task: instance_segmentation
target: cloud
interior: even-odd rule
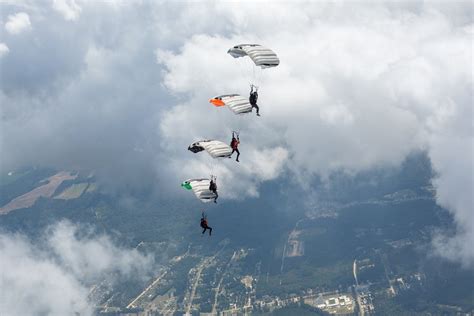
[[[406,39],[402,28],[411,28],[410,24],[390,28],[384,31],[374,29],[369,20],[355,21],[350,25],[339,25],[339,21],[319,20],[317,24],[310,23],[317,18],[308,7],[302,6],[282,14],[282,20],[293,21],[302,16],[307,17],[290,32],[285,31],[287,26],[273,26],[274,33],[266,33],[260,25],[265,23],[265,17],[236,23],[235,29],[243,29],[249,34],[227,37],[196,34],[176,53],[158,50],[158,61],[169,69],[163,82],[174,93],[184,93],[189,100],[169,111],[170,115],[164,115],[161,126],[164,138],[170,137],[172,142],[180,143],[189,135],[226,137],[229,130],[239,127],[243,132],[253,136],[245,139],[241,145],[251,145],[256,148],[264,146],[280,146],[289,152],[287,165],[308,177],[316,175],[327,175],[336,170],[344,169],[351,173],[381,165],[395,165],[401,162],[407,154],[424,146],[424,131],[416,112],[398,105],[399,98],[406,92],[392,95],[392,70],[397,62],[409,59],[421,43],[421,39]],[[248,81],[254,80],[252,71],[243,70],[238,67],[239,60],[234,60],[225,53],[228,48],[247,39],[258,38],[261,43],[271,43],[271,47],[277,51],[282,61],[281,65],[275,69],[255,70],[261,77],[260,103],[263,115],[258,123],[252,116],[236,118],[224,113],[218,113],[209,106],[205,107],[205,100],[216,94],[233,93],[248,94]],[[395,23],[397,19],[382,11],[372,12],[363,8],[358,10],[366,14],[381,14],[376,23]],[[237,14],[231,8],[223,14],[230,21],[239,21]],[[309,39],[317,39],[309,50],[307,45]],[[413,93],[418,87],[413,86],[406,94]],[[187,126],[185,130],[177,130],[175,126]],[[350,19],[354,17],[349,14],[346,18]],[[276,10],[283,9],[277,5]]]
[[[61,265],[67,267],[79,279],[87,283],[94,282],[100,278],[107,274],[118,273],[124,278],[129,278],[136,275],[140,276],[149,271],[152,265],[152,258],[144,256],[134,249],[123,249],[114,245],[114,244],[108,235],[93,236],[91,232],[86,232],[85,236],[79,238],[76,236],[80,233],[79,229],[68,222],[61,222],[56,226],[51,228],[49,235],[48,242],[49,247],[57,257]]]
[[[2,313],[10,315],[37,315],[41,314],[56,315],[72,315],[76,313],[83,315],[93,315],[95,303],[89,299],[89,289],[94,283],[106,277],[111,281],[123,278],[146,276],[154,264],[151,258],[142,255],[133,249],[126,249],[116,246],[107,235],[94,236],[89,233],[87,228],[75,226],[68,222],[60,222],[45,233],[43,245],[36,241],[34,242],[20,235],[0,234],[0,260],[2,264],[2,276],[0,282],[0,289],[2,293],[0,309]]]
[[[243,17],[241,11],[232,6],[217,5],[209,10],[233,25],[234,32],[213,34],[196,34],[179,49],[173,52],[157,50],[158,62],[168,69],[163,83],[174,93],[186,96],[186,101],[169,110],[162,120],[161,126],[164,143],[183,146],[189,134],[204,137],[224,137],[237,126],[250,137],[242,141],[242,159],[248,159],[246,163],[256,166],[262,158],[247,151],[249,147],[258,152],[262,148],[282,148],[286,153],[272,178],[277,177],[280,171],[290,170],[303,182],[317,175],[325,177],[336,171],[342,170],[352,174],[376,167],[398,165],[413,151],[427,150],[437,176],[433,183],[437,190],[437,202],[453,213],[459,233],[451,239],[436,239],[434,244],[442,255],[472,266],[474,261],[471,245],[474,236],[473,203],[473,180],[472,45],[472,19],[462,13],[462,8],[473,11],[470,5],[461,3],[453,7],[433,5],[382,5],[371,8],[351,5],[343,6],[300,5],[291,7],[272,5],[272,12],[278,12],[279,23],[275,24],[261,14],[257,4]],[[216,94],[235,93],[247,94],[248,81],[255,80],[253,73],[235,66],[239,62],[224,54],[234,44],[248,41],[267,44],[277,52],[281,60],[279,67],[262,71],[260,105],[263,115],[257,123],[252,116],[236,118],[206,106],[206,99]],[[233,189],[238,187],[237,182],[247,183],[240,187],[243,194],[251,195],[262,179],[258,174],[247,175],[241,169],[225,176],[233,180]],[[182,154],[167,146],[173,161],[180,160]],[[180,168],[182,162],[174,166],[176,175],[188,171]],[[272,162],[271,157],[265,156],[265,162]]]
[[[49,11],[52,21],[42,20],[32,34],[36,40],[19,38],[9,47],[19,53],[11,55],[7,63],[0,60],[2,71],[2,83],[0,95],[2,106],[2,149],[11,148],[10,154],[2,156],[4,167],[11,169],[31,164],[71,169],[95,170],[100,182],[112,190],[128,187],[148,187],[157,180],[153,170],[156,158],[159,139],[154,131],[155,121],[161,107],[169,99],[159,86],[161,73],[155,62],[153,54],[154,49],[153,32],[144,32],[139,22],[141,16],[124,14],[117,16],[108,11],[109,7],[91,4],[83,9],[82,13],[87,23],[69,23]],[[115,24],[119,22],[131,26],[118,32]],[[35,158],[24,156],[24,151],[35,152]],[[101,19],[93,17],[102,12]]]
[[[8,16],[8,20],[5,25],[5,29],[11,34],[15,34],[13,35],[19,34],[27,30],[31,29],[31,24],[30,19],[28,14],[23,12],[22,12],[11,15]]]
[[[75,0],[53,0],[53,4],[52,5],[53,9],[62,14],[64,18],[64,19],[72,21],[77,20],[79,17],[82,9],[81,8],[76,2]]]
[[[4,43],[0,43],[0,58],[8,54],[9,53],[9,49],[7,45]]]
[[[30,11],[36,28],[24,36],[11,38],[7,45],[14,53],[0,60],[2,83],[0,96],[2,121],[2,163],[9,169],[32,164],[72,169],[94,169],[100,182],[108,188],[118,186],[127,192],[130,187],[153,188],[157,191],[188,178],[218,174],[222,198],[241,198],[258,196],[261,184],[288,174],[304,184],[316,177],[329,178],[332,172],[356,173],[378,167],[399,165],[412,151],[427,150],[438,175],[434,181],[439,203],[451,211],[458,225],[460,236],[472,236],[474,225],[466,221],[472,189],[469,178],[455,175],[472,173],[472,164],[451,162],[469,156],[472,149],[472,5],[468,2],[445,5],[421,2],[379,3],[368,6],[352,3],[299,3],[291,6],[280,3],[172,3],[143,2],[138,4],[109,6],[98,2],[67,2],[65,12],[74,11],[75,24],[58,15],[53,7]],[[228,48],[241,42],[257,42],[271,47],[280,55],[281,65],[273,69],[257,70],[255,79],[244,59],[236,60],[226,54]],[[203,153],[195,155],[186,151],[187,145],[199,139],[213,138],[229,142],[232,129],[241,131],[241,164],[232,160],[212,161]],[[225,93],[248,95],[249,81],[259,81],[261,117],[250,115],[239,117],[224,108],[214,108],[208,102],[209,97]]]
[[[435,251],[440,255],[452,261],[458,261],[468,268],[474,268],[474,250],[472,246],[474,242],[474,138],[472,134],[473,110],[468,99],[472,99],[472,92],[466,92],[465,109],[453,108],[447,113],[439,114],[443,121],[438,123],[438,128],[432,136],[430,144],[430,155],[433,167],[439,173],[433,180],[433,184],[436,189],[438,203],[452,213],[458,229],[454,236],[439,231],[434,239]]]

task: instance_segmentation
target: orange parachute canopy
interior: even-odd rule
[[[214,106],[219,107],[224,106],[225,104],[222,100],[221,98],[215,97],[217,98],[213,98],[208,101],[214,105]]]
[[[252,110],[252,106],[249,102],[249,98],[241,96],[237,94],[229,94],[225,95],[216,96],[208,101],[216,107],[221,107],[225,105],[227,107],[236,114],[250,113]]]

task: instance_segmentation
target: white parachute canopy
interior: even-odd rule
[[[194,153],[200,152],[205,150],[213,158],[230,157],[232,153],[232,148],[228,145],[220,141],[214,140],[204,140],[193,143],[187,148]]]
[[[198,199],[205,203],[213,201],[216,197],[215,193],[209,190],[210,183],[211,179],[206,179],[202,178],[204,179],[189,179],[185,181],[181,184],[182,187],[188,190],[192,190]]]
[[[228,54],[235,58],[247,56],[258,66],[262,68],[266,68],[275,67],[279,65],[280,61],[278,57],[275,52],[270,49],[265,47],[258,44],[239,44],[228,50]]]
[[[252,112],[252,107],[249,101],[249,98],[236,94],[229,94],[227,95],[221,95],[209,100],[210,103],[217,107],[226,106],[233,112],[236,114],[241,114],[248,113]]]

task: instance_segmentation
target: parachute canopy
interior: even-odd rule
[[[212,158],[229,157],[232,153],[232,148],[228,145],[220,141],[214,140],[204,140],[193,143],[187,148],[194,153],[197,153],[206,150]]]
[[[274,67],[278,66],[280,61],[276,54],[271,50],[265,47],[258,44],[239,44],[228,50],[228,54],[235,58],[249,56],[256,65],[262,68],[267,68]]]
[[[227,95],[221,95],[209,100],[210,103],[217,107],[223,106],[225,105],[236,114],[240,114],[252,112],[252,107],[247,97],[244,97],[237,94],[231,94]]]
[[[215,193],[209,190],[210,183],[210,179],[189,179],[185,181],[180,185],[185,189],[190,190],[192,190],[198,199],[205,203],[210,202],[215,199],[216,195]]]

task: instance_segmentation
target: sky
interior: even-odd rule
[[[179,183],[186,179],[217,174],[221,199],[257,198],[261,185],[288,176],[304,188],[315,176],[326,180],[334,171],[352,175],[375,168],[398,166],[413,152],[426,151],[436,174],[432,181],[438,203],[453,215],[458,230],[454,236],[437,235],[433,241],[435,252],[468,268],[474,266],[473,166],[473,37],[474,31],[472,2],[290,2],[251,1],[238,3],[214,1],[202,2],[53,0],[49,1],[0,1],[0,82],[2,171],[33,165],[79,170],[93,170],[105,190],[122,192],[128,187],[161,189],[173,187],[170,193],[179,196]],[[214,163],[204,154],[192,154],[185,149],[196,140],[212,138],[228,142],[232,130],[240,130],[241,150],[240,165],[231,159]],[[248,94],[250,82],[258,85],[261,116],[249,115],[240,118],[225,108],[214,108],[207,102],[212,96],[229,93]],[[254,71],[247,61],[234,59],[225,52],[238,43],[259,43],[274,50],[282,61],[277,68]]]

